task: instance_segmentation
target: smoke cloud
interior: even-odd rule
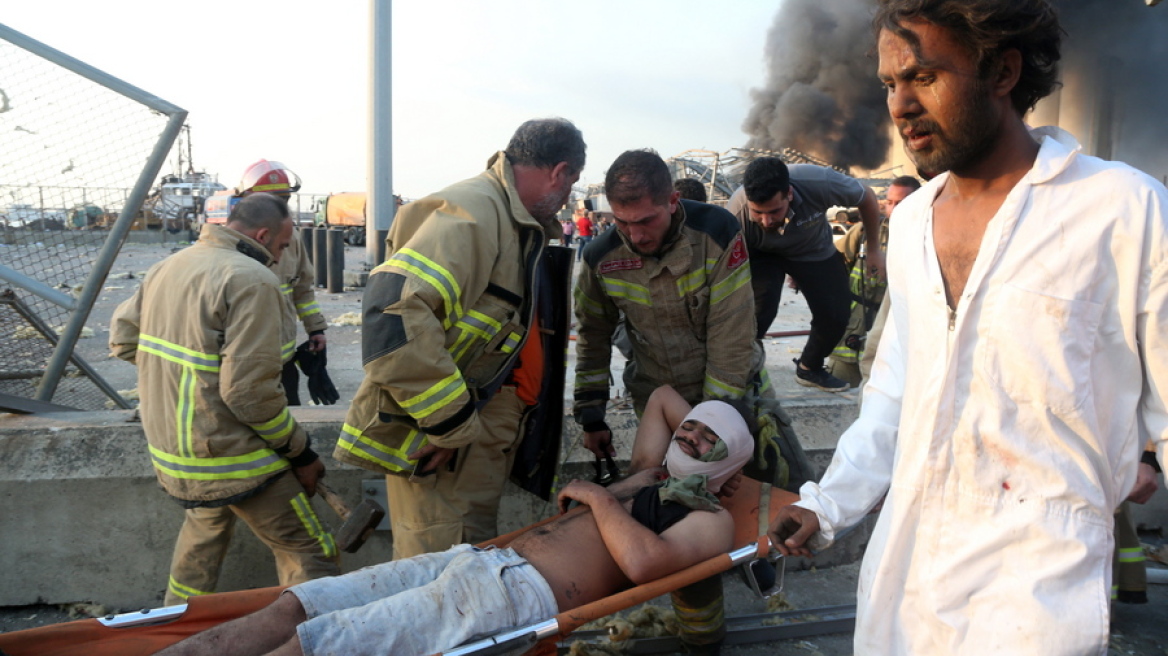
[[[877,64],[872,54],[874,43],[870,28],[871,6],[867,0],[785,0],[768,34],[765,55],[768,69],[765,88],[751,90],[754,103],[742,128],[750,137],[746,147],[772,150],[787,147],[807,152],[839,166],[873,169],[885,161],[890,142],[884,92],[875,75]]]
[[[875,78],[874,39],[870,28],[873,0],[784,0],[768,35],[764,56],[767,64],[766,86],[751,91],[754,103],[742,127],[749,136],[747,147],[766,149],[796,148],[840,166],[876,169],[886,161],[891,143],[884,90]],[[1105,144],[1112,158],[1124,161],[1162,180],[1168,179],[1168,120],[1168,55],[1168,3],[1149,8],[1143,0],[1053,0],[1065,32],[1061,72],[1068,85],[1060,97],[1060,124],[1073,129],[1086,146]],[[1103,116],[1108,125],[1078,125],[1075,115]],[[1114,102],[1100,103],[1101,95]]]

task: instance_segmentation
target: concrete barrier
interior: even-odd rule
[[[175,538],[182,522],[182,509],[159,489],[145,449],[145,438],[132,410],[30,416],[0,415],[0,606],[91,601],[121,610],[160,606]],[[330,457],[345,414],[342,407],[303,407],[292,410],[326,463],[329,484],[353,505],[360,500],[365,481],[378,478],[370,472],[340,464]],[[269,550],[242,524],[224,562],[219,589],[229,590],[278,584]],[[856,411],[850,403],[815,402],[787,407],[814,460],[822,465],[830,455],[830,448],[810,446],[829,441],[830,435]],[[509,484],[500,512],[500,532],[508,532],[553,514],[555,507]],[[568,420],[564,434],[566,449],[560,480],[592,477],[592,455],[583,449],[578,426]],[[342,556],[345,571],[390,559],[392,544],[389,531],[378,531],[357,554]],[[631,410],[608,415],[625,466],[637,423]],[[815,561],[818,566],[855,559],[863,545],[857,549],[834,548]],[[322,501],[313,501],[320,517],[336,527],[340,521]]]

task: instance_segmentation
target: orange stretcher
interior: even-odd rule
[[[95,619],[81,620],[0,635],[0,651],[6,656],[148,656],[201,631],[261,609],[275,600],[285,588],[272,587],[194,597],[185,605]],[[780,508],[798,500],[797,495],[744,477],[737,494],[723,502],[735,521],[734,550],[707,560],[655,581],[634,587],[536,624],[507,630],[495,636],[464,645],[443,653],[449,655],[484,656],[528,646],[528,656],[542,656],[556,653],[556,642],[584,624],[628,608],[759,558],[765,558],[771,549],[765,530]],[[484,543],[503,547],[520,534],[551,520],[549,519]]]

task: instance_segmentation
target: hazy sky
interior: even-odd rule
[[[625,148],[653,147],[666,157],[694,147],[723,151],[747,141],[740,128],[750,106],[749,90],[764,81],[764,39],[780,3],[775,0],[739,0],[722,9],[707,0],[588,0],[570,3],[551,0],[394,0],[393,5],[393,153],[395,191],[413,199],[477,173],[524,119],[564,115],[580,127],[590,148],[582,182],[601,182],[607,165]],[[191,2],[128,0],[44,0],[6,3],[0,22],[186,109],[192,127],[195,165],[234,186],[247,165],[262,157],[283,162],[303,178],[307,193],[365,189],[366,170],[369,0],[198,0]],[[174,168],[173,156],[162,172]]]

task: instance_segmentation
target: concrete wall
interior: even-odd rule
[[[174,539],[182,522],[182,509],[159,489],[146,454],[144,437],[130,410],[33,416],[0,415],[0,606],[91,601],[122,610],[161,606]],[[378,478],[369,472],[341,465],[330,458],[343,417],[343,408],[295,408],[294,414],[309,432],[329,471],[327,482],[353,505],[361,499],[362,480]],[[241,523],[224,565],[219,588],[225,590],[277,585],[272,559],[266,548]],[[854,417],[854,407],[847,403],[815,402],[788,408],[813,458],[823,464],[829,457],[833,436]],[[554,507],[512,486],[503,501],[500,517],[500,533],[513,530],[552,514]],[[579,429],[569,420],[564,435],[569,449],[561,480],[592,477],[592,457],[579,444]],[[357,555],[343,554],[345,571],[391,558],[391,536],[387,531],[376,533]],[[629,454],[635,423],[631,412],[610,414],[620,454]],[[817,565],[855,558],[866,541],[866,532],[850,548],[832,548]],[[337,527],[339,520],[320,499],[313,501],[321,518]]]

